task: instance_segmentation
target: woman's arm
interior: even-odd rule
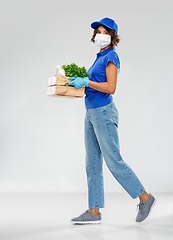
[[[117,66],[113,63],[112,62],[108,62],[108,64],[106,68],[106,74],[107,82],[102,83],[94,82],[89,80],[89,84],[88,87],[92,88],[101,92],[112,94],[114,94],[114,93],[116,89],[117,82],[118,70]]]

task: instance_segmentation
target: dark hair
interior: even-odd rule
[[[119,35],[115,32],[117,31],[111,29],[107,27],[102,25],[104,27],[111,37],[111,47],[117,46],[117,45],[120,41]],[[94,39],[97,33],[98,28],[99,26],[98,27],[94,29],[94,31],[93,35],[91,39],[91,42],[95,43]]]

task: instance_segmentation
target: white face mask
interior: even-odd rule
[[[97,44],[101,49],[106,47],[107,46],[111,43],[111,36],[106,34],[96,34],[95,39],[94,39],[96,44]]]

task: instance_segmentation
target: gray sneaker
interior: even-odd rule
[[[152,208],[153,208],[156,202],[156,199],[150,194],[149,194],[151,198],[149,201],[145,202],[140,202],[137,206],[139,210],[136,218],[136,222],[141,222],[145,220],[146,220],[150,213]]]
[[[87,210],[79,216],[75,218],[71,219],[71,222],[75,224],[97,224],[101,223],[101,213],[100,213],[96,216],[92,213],[88,210],[90,209]]]

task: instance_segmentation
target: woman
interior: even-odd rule
[[[94,31],[91,41],[95,43],[100,47],[100,51],[97,55],[96,60],[88,71],[89,76],[84,78],[74,77],[70,78],[72,81],[68,84],[78,88],[85,86],[85,105],[86,109],[85,126],[85,138],[86,160],[86,168],[88,188],[88,201],[89,209],[87,210],[78,217],[71,219],[72,222],[76,224],[86,224],[101,223],[101,213],[99,212],[99,208],[104,208],[104,199],[103,176],[102,168],[103,156],[108,168],[115,178],[133,199],[139,197],[140,201],[138,205],[139,209],[136,219],[137,222],[141,222],[145,220],[150,212],[155,203],[155,198],[146,192],[143,186],[133,171],[123,160],[120,153],[118,133],[117,131],[118,125],[118,112],[113,100],[112,94],[114,94],[116,87],[118,74],[120,67],[120,63],[118,55],[115,50],[114,46],[116,46],[120,40],[118,34],[118,27],[114,20],[108,18],[104,18],[98,22],[93,22],[91,25]]]

